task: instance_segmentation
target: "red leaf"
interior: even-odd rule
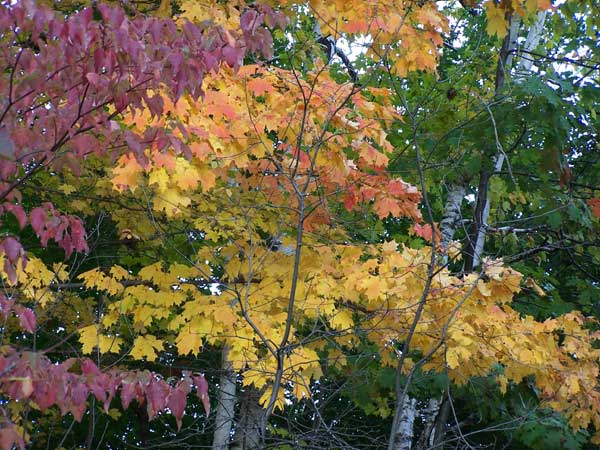
[[[2,244],[4,248],[5,253],[8,259],[11,263],[16,264],[19,257],[23,252],[21,244],[15,238],[11,237],[7,237]]]
[[[30,333],[35,333],[36,325],[36,317],[34,312],[29,308],[23,307],[19,307],[20,311],[16,313],[19,317],[20,325],[22,328]]]
[[[208,394],[208,384],[206,380],[203,375],[193,376],[194,383],[196,387],[197,393],[198,398],[202,401],[205,411],[206,415],[208,416],[210,412],[210,400]]]
[[[121,386],[121,398],[123,409],[127,409],[133,399],[137,397],[136,392],[136,384],[138,383],[123,382]]]
[[[100,370],[94,362],[89,359],[85,359],[81,364],[82,368],[82,373],[85,375],[92,375],[96,376],[101,374]]]
[[[170,409],[176,420],[178,430],[181,430],[182,419],[185,409],[186,405],[187,395],[191,389],[189,383],[183,380],[178,383],[177,387],[172,390],[169,396],[167,403],[167,407]]]
[[[417,223],[415,223],[413,227],[414,231],[416,235],[421,237],[426,240],[430,241],[432,238],[432,228],[430,224],[427,224],[423,226]]]
[[[56,400],[56,385],[59,380],[52,380],[52,382],[45,380],[41,382],[36,383],[35,396],[35,401],[40,410],[43,411],[55,404]]]
[[[11,283],[15,284],[17,280],[17,276],[16,271],[13,265],[7,260],[4,263],[4,270],[8,277]]]
[[[22,433],[18,432],[14,424],[11,424],[0,429],[0,446],[2,450],[13,450],[15,443],[21,449],[25,449],[25,444],[22,437]]]
[[[352,211],[354,207],[355,207],[357,203],[357,199],[355,194],[353,190],[346,192],[346,194],[344,200],[344,206],[347,211]]]
[[[6,320],[6,318],[12,309],[14,304],[14,300],[10,299],[8,299],[4,296],[0,294],[0,313]]]
[[[600,198],[592,198],[587,200],[588,205],[591,209],[592,213],[595,217],[600,218]]]
[[[156,380],[152,379],[146,387],[145,391],[147,403],[147,412],[150,420],[154,418],[157,414],[165,408],[167,401],[167,397],[169,393],[169,386],[162,380]]]
[[[243,13],[240,19],[240,23],[242,31],[252,34],[256,31],[257,27],[261,24],[259,18],[257,11],[253,10],[254,9],[250,9]]]
[[[21,229],[22,229],[26,226],[27,218],[24,210],[21,205],[15,204],[5,204],[4,207],[7,211],[12,213],[16,218],[18,222]]]
[[[30,213],[30,222],[32,227],[38,236],[39,236],[43,228],[44,224],[46,220],[46,214],[45,210],[41,207],[35,207]]]
[[[411,229],[411,233],[421,237],[428,241],[432,241],[433,230],[434,230],[436,234],[436,238],[439,244],[440,233],[436,225],[434,223],[434,228],[432,229],[431,225],[429,224],[422,225],[416,222]]]
[[[95,88],[101,87],[101,76],[96,73],[91,72],[86,74],[86,78],[89,83]]]

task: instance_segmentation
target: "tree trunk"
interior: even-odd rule
[[[215,428],[212,447],[213,450],[228,450],[233,424],[236,399],[236,375],[232,369],[232,365],[228,358],[229,348],[225,345],[222,350],[222,372],[220,376],[219,385],[220,390],[219,393],[218,403],[215,416]]]
[[[394,436],[388,447],[388,450],[410,450],[412,446],[414,423],[415,418],[417,414],[416,399],[411,398],[406,394],[400,417],[397,424],[395,424]]]
[[[436,398],[430,398],[427,409],[423,411],[422,418],[424,421],[424,425],[423,430],[415,446],[415,450],[426,450],[430,448],[430,444],[432,441],[434,428],[436,424],[436,419],[438,418],[438,414],[440,410],[441,401]]]
[[[529,55],[527,53],[535,50],[539,44],[545,21],[547,14],[547,10],[538,12],[535,22],[531,27],[525,42],[521,50],[525,55],[520,59],[516,69],[515,78],[514,76],[515,82],[519,81],[530,72],[534,59]]]
[[[242,394],[240,410],[240,416],[236,426],[234,442],[231,450],[257,450],[263,448],[262,442],[264,438],[263,433],[266,427],[265,420],[265,410],[259,405],[260,392],[253,387],[246,387]]]
[[[490,176],[500,171],[504,163],[505,155],[499,151],[494,158],[493,170],[492,174],[481,172],[478,190],[478,200],[474,217],[474,224],[476,231],[467,243],[464,254],[465,264],[465,271],[469,271],[480,264],[484,246],[490,210],[490,204],[488,192]],[[460,207],[466,191],[466,184],[455,183],[449,187],[443,217],[440,223],[441,242],[445,249],[453,238],[462,216]],[[504,85],[507,73],[511,67],[518,35],[520,20],[515,17],[511,20],[510,29],[500,52],[496,76],[496,95]],[[515,82],[519,82],[527,72],[531,70],[533,58],[527,56],[527,52],[531,52],[538,46],[544,26],[547,12],[543,10],[537,14],[536,20],[529,31],[522,49],[526,56],[520,59],[516,67]],[[430,447],[437,448],[442,445],[445,425],[449,412],[449,406],[447,398],[442,404],[428,443]]]
[[[449,245],[454,238],[457,227],[461,224],[462,218],[462,214],[461,205],[466,193],[466,183],[463,182],[450,185],[444,210],[444,214],[439,225],[441,236],[440,244],[445,253],[448,249]]]
[[[516,69],[515,80],[517,82],[524,78],[525,74],[530,71],[533,63],[533,58],[526,53],[533,51],[538,46],[544,26],[547,11],[543,11],[538,13],[535,21],[528,33],[526,40],[522,49],[525,55],[519,62]],[[501,51],[498,65],[496,83],[496,94],[498,94],[505,82],[505,75],[510,69],[518,35],[518,29],[519,19],[512,19],[510,31],[506,38]],[[486,234],[490,208],[489,198],[487,192],[481,193],[485,198],[484,207],[482,213],[480,226],[477,229],[474,248],[473,249],[473,261],[470,270],[476,267],[480,264]],[[499,172],[502,168],[505,158],[504,153],[498,152],[494,159],[494,173]],[[489,179],[486,188],[486,192],[489,184]]]
[[[476,207],[468,243],[466,244],[464,259],[464,272],[470,272],[480,264],[487,231],[487,223],[489,216],[490,206],[488,194],[489,186],[489,182],[492,175],[501,169],[504,162],[504,153],[498,152],[493,159],[493,170],[483,162],[480,174],[480,179],[478,187]],[[508,33],[503,42],[500,52],[496,71],[495,94],[498,95],[504,86],[507,73],[509,73],[511,68],[514,51],[517,42],[520,20],[517,15],[513,15],[510,22],[510,28]]]
[[[448,391],[442,400],[441,408],[435,422],[435,425],[429,441],[429,448],[438,449],[442,447],[444,439],[446,429],[446,425],[450,411],[450,401]]]

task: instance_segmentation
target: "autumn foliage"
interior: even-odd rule
[[[243,2],[183,2],[180,15],[135,13],[102,2],[62,15],[34,1],[0,6],[0,55],[5,67],[0,78],[0,212],[8,231],[0,244],[2,263],[0,390],[3,397],[0,448],[27,447],[34,429],[26,411],[47,412],[55,408],[81,422],[94,398],[103,411],[143,404],[149,420],[168,411],[181,429],[188,395],[195,392],[207,415],[210,411],[209,384],[196,366],[166,374],[145,369],[143,365],[175,358],[192,360],[208,349],[227,349],[226,361],[243,386],[257,390],[268,421],[270,413],[312,396],[314,383],[322,379],[325,370],[347,374],[350,358],[363,344],[375,347],[380,368],[399,367],[399,376],[411,376],[417,371],[445,374],[456,386],[490,373],[502,391],[529,378],[539,393],[540,405],[564,414],[573,429],[600,428],[597,337],[585,316],[576,312],[540,321],[516,311],[511,302],[523,287],[522,275],[499,260],[485,259],[479,272],[455,273],[443,260],[438,227],[423,212],[420,189],[387,170],[395,150],[388,135],[404,114],[390,88],[330,73],[330,62],[314,42],[313,57],[304,67],[273,63],[273,36],[302,15],[311,15],[323,36],[371,36],[367,56],[396,78],[436,69],[449,19],[431,2],[309,2],[306,8],[287,1],[250,5]],[[357,238],[348,217],[373,221],[396,220],[419,237],[420,248],[398,245],[392,238],[366,243]],[[487,32],[503,37],[509,9],[525,17],[551,5],[540,1],[487,3]],[[101,221],[109,221],[121,254],[102,248]],[[394,406],[387,393],[380,394],[376,416],[394,416]],[[43,347],[43,336],[61,329],[58,340]]]

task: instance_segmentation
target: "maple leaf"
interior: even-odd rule
[[[151,171],[149,175],[149,185],[157,185],[157,191],[160,193],[164,193],[168,189],[170,182],[170,178],[166,170],[162,168],[156,169]]]
[[[176,420],[178,432],[181,428],[182,422],[182,418],[184,414],[188,394],[191,390],[191,380],[187,379],[183,379],[178,382],[176,387],[172,389],[168,397],[167,406],[171,411]]]
[[[495,2],[488,2],[485,4],[487,20],[487,24],[486,28],[489,35],[495,34],[499,38],[504,38],[508,32],[508,25],[505,16],[506,13],[504,9],[500,8]]]
[[[354,324],[353,321],[351,312],[347,310],[341,310],[334,315],[330,321],[330,325],[335,329],[340,330],[346,330],[352,328]]]
[[[587,200],[587,204],[590,206],[592,213],[596,218],[600,218],[600,198],[592,198]]]
[[[254,95],[259,96],[266,94],[264,93],[269,93],[274,91],[273,85],[268,81],[262,78],[258,77],[257,78],[253,78],[248,81],[247,86],[248,90],[252,92]]]
[[[176,344],[178,351],[181,355],[185,355],[191,353],[194,355],[197,355],[199,351],[203,346],[202,340],[202,336],[198,332],[192,331],[192,326],[186,325],[183,329],[178,335],[176,339]]]
[[[210,413],[210,402],[208,394],[208,383],[203,375],[199,375],[197,376],[193,376],[194,385],[196,386],[197,394],[198,398],[202,401],[207,417]]]
[[[93,350],[98,344],[98,338],[99,332],[98,325],[90,325],[79,330],[79,340],[82,345],[82,353],[86,354],[90,354]]]
[[[149,361],[153,361],[156,359],[157,355],[156,351],[161,351],[163,348],[163,342],[155,337],[151,335],[145,335],[139,336],[135,339],[132,349],[130,351],[130,355],[135,359],[146,359]]]
[[[19,318],[20,326],[26,331],[30,333],[35,333],[36,325],[36,317],[34,312],[29,308],[24,307],[20,305],[18,305],[13,309]]]
[[[430,224],[420,225],[422,224],[415,223],[413,226],[414,234],[421,237],[427,241],[431,241],[433,236],[433,229]]]
[[[128,189],[134,192],[139,185],[140,176],[142,172],[142,168],[138,163],[133,155],[125,154],[119,160],[119,165],[113,169],[112,182],[116,190],[123,191]]]

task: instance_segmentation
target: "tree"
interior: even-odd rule
[[[98,4],[67,11],[65,18],[42,6],[26,3],[2,7],[5,70],[0,88],[8,93],[2,123],[4,206],[18,221],[5,220],[4,260],[5,293],[1,387],[5,399],[1,446],[72,446],[169,445],[170,439],[224,448],[367,447],[360,436],[348,435],[342,422],[379,421],[373,436],[392,449],[443,446],[455,432],[463,441],[461,416],[478,412],[457,410],[453,395],[469,396],[471,385],[493,390],[509,415],[511,395],[519,388],[541,409],[564,421],[565,433],[599,429],[595,322],[568,307],[553,311],[517,303],[535,294],[545,296],[561,262],[549,269],[536,268],[528,257],[551,249],[594,248],[596,223],[584,201],[575,203],[557,191],[571,182],[572,168],[560,155],[565,144],[591,139],[562,116],[588,119],[591,100],[574,100],[558,72],[559,96],[522,61],[510,72],[510,60],[538,54],[548,1],[475,2],[437,7],[431,2],[347,2],[296,4],[289,1],[250,6],[243,2],[182,3],[175,19],[164,0],[144,14],[128,1],[125,9]],[[505,159],[511,182],[517,172],[561,176],[558,187],[545,194],[497,183]],[[531,237],[521,250],[494,238],[516,227],[489,226],[490,218],[524,221]],[[546,225],[531,224],[553,203],[568,201],[568,217]],[[531,154],[544,147],[559,164],[535,172]],[[536,431],[524,418],[521,427],[511,427],[520,442],[530,446]],[[338,39],[368,50],[353,61]],[[522,54],[513,45],[516,35],[532,23]],[[201,417],[196,400],[185,399],[194,387],[207,416],[213,403],[214,419]],[[478,196],[472,216],[462,206],[470,189]],[[135,421],[115,408],[114,397],[138,416]],[[119,432],[98,433],[111,419],[120,422]],[[570,276],[583,285],[591,279],[585,268]],[[473,217],[461,251],[462,218]],[[29,434],[41,422],[45,442],[36,442]],[[556,120],[552,127],[533,126],[546,116]],[[214,427],[212,437],[196,432],[207,423]],[[48,244],[52,238],[64,249],[65,258]],[[449,154],[454,174],[443,172]],[[452,183],[447,196],[440,188],[444,180]],[[583,221],[587,227],[585,238],[576,229]],[[365,386],[356,375],[377,381]],[[483,257],[484,250],[507,261]],[[341,401],[348,414],[335,411]],[[59,383],[55,397],[49,383]]]

